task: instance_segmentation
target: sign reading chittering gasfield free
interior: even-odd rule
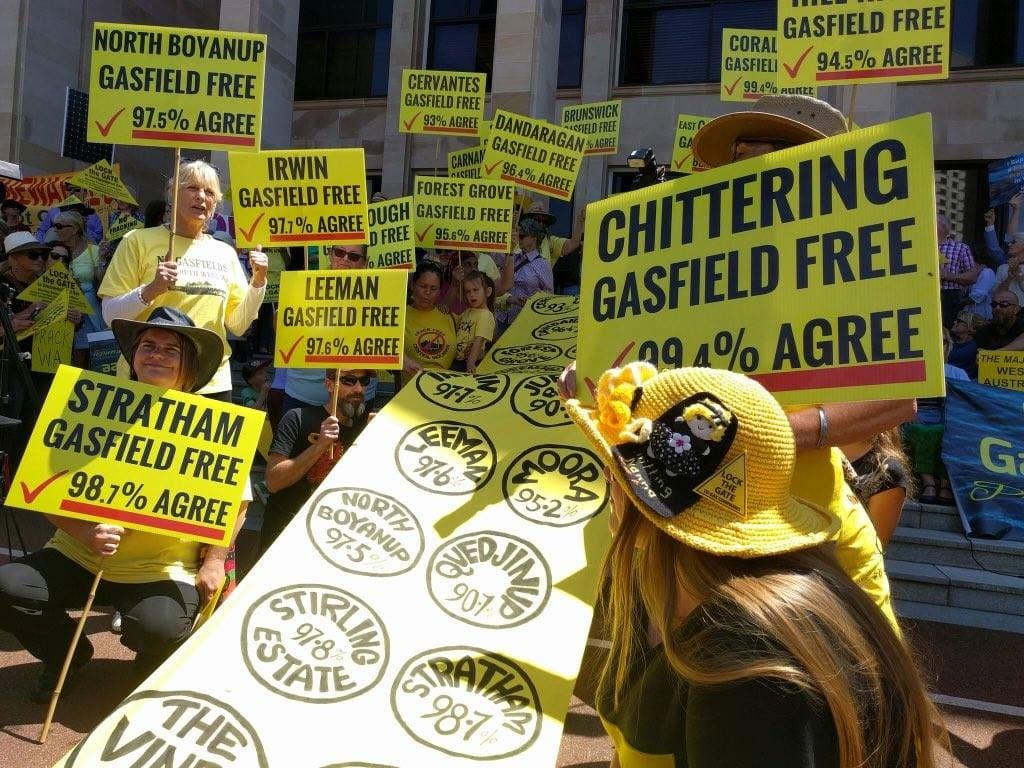
[[[95,23],[92,33],[88,141],[120,144],[256,151],[260,149],[261,122],[267,43],[267,35],[226,31]]]
[[[399,131],[403,133],[421,133],[443,135],[474,136],[478,135],[483,117],[486,92],[486,75],[481,73],[404,69],[402,75],[402,81]]]

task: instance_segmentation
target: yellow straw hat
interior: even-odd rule
[[[795,459],[795,442],[789,422],[776,400],[758,383],[740,374],[706,368],[683,368],[660,373],[648,363],[635,363],[605,372],[598,383],[597,407],[585,407],[577,400],[568,400],[566,410],[598,450],[607,466],[641,512],[666,533],[694,548],[716,554],[748,558],[777,554],[813,546],[827,540],[838,528],[839,520],[822,508],[790,495]]]

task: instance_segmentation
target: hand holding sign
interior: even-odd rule
[[[95,552],[101,556],[112,556],[117,552],[121,538],[125,533],[125,529],[121,526],[106,524],[98,524],[92,525],[87,523],[83,529],[84,536],[80,534],[77,538],[81,540]]]
[[[177,262],[166,260],[159,263],[153,280],[146,286],[142,289],[141,296],[144,301],[151,302],[156,298],[171,289],[176,284],[177,276]]]

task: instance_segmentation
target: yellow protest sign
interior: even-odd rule
[[[346,243],[359,244],[367,241],[367,202],[364,153],[362,148],[351,149],[287,150],[264,152],[258,154],[230,152],[228,156],[234,197],[233,205],[238,245],[244,247],[260,244],[295,245]]]
[[[259,151],[267,43],[267,35],[214,30],[128,25],[120,23],[97,23],[93,26],[87,139],[92,142],[247,151]]]
[[[712,118],[686,114],[679,114],[677,118],[676,130],[674,139],[671,166],[674,171],[686,173],[691,173],[695,171],[692,147],[692,140],[697,131]]]
[[[558,199],[570,200],[586,146],[586,136],[579,132],[551,124],[545,121],[499,110],[494,117],[482,168],[482,178],[510,181]]]
[[[563,106],[561,125],[586,135],[587,141],[585,155],[615,154],[618,149],[618,140],[620,125],[621,100]]]
[[[854,7],[843,4],[796,3],[780,2],[778,6],[779,57],[778,84],[785,87],[794,86],[918,81],[948,78],[951,26],[950,0],[887,0],[883,2],[858,4]]]
[[[977,354],[978,370],[978,383],[1020,391],[1024,391],[1024,351],[978,350]]]
[[[778,60],[776,34],[775,30],[723,28],[720,85],[720,100],[725,101],[755,101],[764,95],[783,93],[800,93],[812,96],[817,96],[817,88],[813,86],[792,86],[780,88],[776,85]]]
[[[481,168],[486,147],[481,145],[476,147],[450,151],[447,156],[448,177],[453,178],[468,178],[479,179],[481,175]]]
[[[938,296],[930,115],[921,115],[800,146],[599,201],[588,206],[582,275],[578,377],[581,398],[606,368],[640,358],[663,367],[698,365],[730,369],[752,375],[786,404],[938,396],[944,392]]]
[[[124,184],[118,174],[108,161],[104,159],[73,176],[69,181],[74,185],[98,194],[117,200],[137,204],[137,201]]]
[[[107,229],[106,235],[108,240],[113,241],[122,238],[124,235],[133,230],[143,228],[143,222],[131,215],[127,214],[122,214],[117,216]]]
[[[497,252],[506,253],[509,249],[512,223],[513,185],[503,181],[416,176],[414,187],[414,210],[416,247]]]
[[[230,540],[265,413],[191,394],[62,366],[57,371],[9,493],[7,503],[20,508],[174,536],[181,539],[226,545]]]
[[[475,376],[441,371],[421,373],[376,416],[260,561],[208,623],[74,748],[61,764],[66,768],[102,765],[118,756],[118,765],[149,764],[154,744],[173,744],[175,766],[490,766],[497,768],[555,765],[573,687],[586,643],[608,538],[609,493],[598,458],[572,423],[538,424],[507,408],[513,392],[562,412],[553,386],[531,395],[534,376]],[[301,734],[331,734],[331,738],[301,738]]]
[[[511,326],[488,351],[478,367],[479,373],[528,373],[538,375],[558,374],[577,357],[577,334],[580,306],[579,297],[547,294],[537,294],[528,301]],[[527,410],[527,404],[513,402],[513,408]]]
[[[39,332],[53,324],[66,320],[68,309],[69,293],[65,289],[57,297],[43,308],[34,318],[31,326],[16,333],[16,338],[20,341]]]
[[[31,371],[38,372],[53,373],[62,365],[70,365],[73,340],[75,331],[74,324],[65,319],[59,319],[38,330],[33,336],[31,366]]]
[[[284,257],[278,249],[266,250],[268,261],[267,284],[264,294],[263,304],[275,304],[278,302],[280,286],[280,278],[287,265]]]
[[[277,322],[275,361],[278,366],[296,368],[322,368],[330,366],[357,368],[401,369],[402,363],[407,283],[407,275],[403,270],[370,270],[289,271],[282,273]]]
[[[91,314],[93,309],[86,299],[77,282],[66,266],[61,262],[57,262],[44,272],[16,297],[24,301],[49,303],[59,298],[62,292],[67,292],[69,296],[67,306],[72,309]]]
[[[369,216],[369,243],[367,249],[368,267],[372,269],[381,268],[396,268],[411,269],[415,267],[415,220],[413,214],[413,197],[406,197],[373,203],[368,206]]]
[[[486,74],[454,71],[404,69],[402,73],[401,102],[399,118],[401,133],[421,133],[443,135],[473,136],[478,134],[483,117],[486,92]]]

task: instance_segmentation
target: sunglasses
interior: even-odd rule
[[[1005,308],[1018,306],[1012,302],[1004,301],[992,301],[990,306],[993,308]]]
[[[332,256],[345,259],[351,262],[356,263],[364,260],[364,256],[363,253],[336,248],[331,251]]]
[[[349,387],[353,386],[357,383],[364,387],[368,387],[374,377],[367,375],[358,377],[350,375],[341,376],[339,380],[342,385]]]
[[[59,224],[53,224],[54,228],[59,229],[74,228],[74,225],[67,224],[63,224],[57,223]]]
[[[33,251],[25,252],[21,253],[27,258],[33,261],[40,261],[46,259],[50,253],[47,251],[43,251],[35,250]]]

